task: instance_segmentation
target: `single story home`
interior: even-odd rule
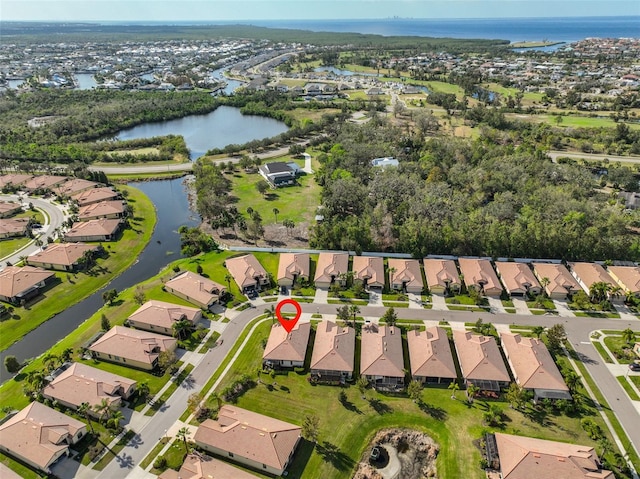
[[[0,189],[8,186],[15,187],[19,187],[24,183],[32,179],[34,175],[22,174],[6,174],[4,175],[0,175]]]
[[[584,262],[571,262],[569,265],[572,274],[578,283],[587,294],[589,294],[591,286],[595,283],[603,282],[608,284],[613,288],[617,288],[619,286],[600,264]],[[623,298],[615,298],[609,294],[611,300]]]
[[[350,327],[342,327],[331,321],[323,320],[317,326],[310,368],[311,379],[316,382],[329,383],[343,383],[352,379],[354,368],[355,346],[356,335],[354,329]]]
[[[490,336],[483,336],[460,330],[453,330],[454,343],[465,385],[471,383],[483,390],[490,391],[497,391],[508,386],[511,380],[494,337]]]
[[[414,259],[403,259],[389,258],[388,262],[389,280],[390,285],[393,290],[411,293],[419,294],[423,291],[424,285],[419,261]]]
[[[145,370],[152,370],[157,366],[159,354],[164,351],[174,351],[177,346],[177,339],[158,334],[119,326],[114,326],[97,340],[88,348],[96,358],[137,368]]]
[[[33,402],[0,425],[0,451],[12,456],[37,470],[50,474],[51,468],[61,457],[69,455],[69,447],[80,441],[87,433],[86,425],[82,422],[57,411],[38,402]]]
[[[193,452],[186,457],[179,471],[171,469],[167,469],[157,477],[159,479],[218,479],[258,479],[258,476],[237,468],[232,465],[204,454]]]
[[[564,265],[551,263],[532,263],[533,271],[541,285],[547,283],[546,286],[543,286],[548,296],[553,299],[565,299],[568,295],[572,295],[581,290],[580,286]]]
[[[59,184],[52,188],[53,193],[59,196],[68,197],[77,194],[86,190],[93,189],[102,185],[96,182],[91,181],[80,178],[70,178],[63,183]]]
[[[627,294],[631,294],[637,297],[640,297],[640,267],[636,266],[608,266],[607,269],[610,275],[614,280],[623,290]]]
[[[262,361],[263,367],[275,369],[286,368],[303,367],[305,359],[311,326],[310,322],[302,322],[298,321],[292,330],[289,332],[278,322],[273,325],[266,345],[264,351]]]
[[[99,202],[115,200],[119,198],[119,193],[108,187],[98,187],[79,192],[73,195],[72,198],[79,206],[84,206],[95,203],[99,203]]]
[[[91,245],[83,243],[55,243],[50,245],[45,249],[27,257],[27,264],[31,266],[63,271],[75,271],[80,268],[82,260],[87,253],[93,254],[99,252],[102,248],[98,245]]]
[[[62,183],[67,180],[67,177],[50,175],[42,175],[33,177],[21,184],[21,189],[25,190],[29,192],[33,192],[39,190],[50,190],[57,185]]]
[[[9,266],[0,272],[0,300],[14,304],[20,304],[22,301],[26,301],[40,294],[40,290],[50,282],[55,279],[55,273],[43,269],[30,266],[16,267],[18,266]]]
[[[0,218],[6,218],[14,215],[22,211],[22,206],[20,202],[0,201]]]
[[[451,260],[424,258],[424,269],[427,282],[427,286],[430,292],[436,294],[453,294],[460,291],[461,287],[461,282],[455,262]]]
[[[425,331],[415,330],[411,330],[407,332],[407,339],[411,369],[412,378],[423,383],[449,383],[457,378],[457,375],[447,333],[443,328],[436,326],[428,327]]]
[[[499,261],[495,263],[497,273],[498,273],[506,290],[509,295],[514,296],[523,297],[529,294],[535,296],[539,294],[541,290],[541,286],[530,268],[527,264],[512,262],[503,262]]]
[[[310,257],[308,253],[280,253],[277,281],[279,286],[293,286],[295,282],[299,280],[308,282],[310,273]]]
[[[237,257],[229,258],[225,261],[225,266],[242,292],[245,293],[251,291],[261,291],[263,287],[270,284],[269,274],[252,253]]]
[[[164,289],[169,292],[194,304],[205,310],[209,308],[219,301],[220,297],[227,288],[209,279],[190,271],[185,271],[173,277],[164,284]]]
[[[234,406],[225,404],[219,409],[217,420],[209,419],[205,420],[198,428],[194,436],[195,444],[204,450],[229,459],[267,474],[278,476],[282,475],[290,463],[301,436],[301,427],[254,412]]]
[[[6,218],[0,219],[0,239],[6,239],[14,237],[19,237],[26,236],[31,232],[30,219],[22,217],[23,218]]]
[[[188,321],[193,325],[197,324],[202,317],[202,313],[201,309],[184,306],[162,301],[155,300],[151,300],[146,302],[128,317],[128,322],[131,327],[135,328],[159,333],[169,335],[173,335],[173,325],[179,321]]]
[[[259,173],[271,186],[276,187],[291,185],[295,184],[297,178],[301,170],[297,164],[293,162],[273,162],[261,165],[258,169]]]
[[[375,167],[385,168],[388,167],[395,167],[399,166],[399,161],[396,159],[392,157],[382,157],[380,158],[376,158],[371,161],[372,166]]]
[[[110,219],[102,218],[83,222],[79,222],[74,224],[71,229],[64,234],[64,241],[71,242],[77,242],[84,241],[88,242],[97,241],[111,241],[116,240],[119,232],[124,223],[121,219]]]
[[[45,386],[42,392],[44,397],[53,400],[69,408],[76,409],[83,403],[88,403],[92,408],[96,405],[100,405],[104,400],[111,406],[118,407],[124,399],[128,399],[136,391],[137,381],[80,363],[73,363],[64,370]],[[97,417],[101,414],[94,410],[93,415]]]
[[[78,215],[79,221],[86,221],[103,218],[114,219],[123,218],[125,215],[125,202],[117,200],[113,200],[111,201],[103,201],[86,205],[80,208]]]
[[[561,399],[570,400],[571,396],[568,388],[560,372],[546,346],[542,341],[536,338],[523,337],[518,334],[500,333],[502,347],[516,383],[524,389],[534,393],[534,401],[545,398],[552,399]]]
[[[379,290],[383,289],[385,285],[384,266],[383,257],[367,256],[354,256],[352,267],[354,282],[359,281],[366,288],[371,288]]]
[[[486,259],[468,258],[459,258],[460,271],[464,276],[464,281],[467,287],[474,287],[484,295],[492,297],[498,297],[502,294],[503,289],[490,261]]]
[[[342,286],[346,286],[346,275],[348,272],[348,253],[328,252],[320,252],[318,259],[314,281],[317,288],[328,289],[334,282],[338,282]]]
[[[366,377],[370,384],[378,390],[398,390],[404,388],[405,374],[401,334],[399,329],[395,326],[370,324],[362,327],[360,375]]]

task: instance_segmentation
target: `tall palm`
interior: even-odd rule
[[[473,403],[474,400],[480,389],[479,387],[471,383],[470,382],[467,386],[466,391],[469,403]]]
[[[91,419],[91,407],[89,403],[87,402],[82,402],[78,408],[78,413],[82,415],[87,421],[91,432],[93,435],[94,431],[93,426]]]
[[[93,409],[100,415],[99,419],[101,423],[102,422],[110,417],[112,411],[111,406],[107,398],[103,398],[99,404],[94,404]]]
[[[448,389],[451,389],[452,391],[451,399],[456,399],[456,391],[460,389],[459,382],[454,380],[449,384]]]
[[[176,436],[178,439],[182,439],[185,447],[185,453],[187,453],[187,455],[189,451],[188,449],[187,438],[190,434],[190,430],[186,427],[182,427],[177,433]]]
[[[353,316],[353,324],[355,328],[356,319],[357,315],[358,314],[360,313],[360,307],[359,309],[358,305],[353,304],[349,306],[349,310],[350,314]]]
[[[540,279],[540,284],[542,288],[543,292],[543,293],[546,297],[546,287],[550,284],[550,280],[548,277],[544,277]]]
[[[45,377],[43,372],[39,370],[35,370],[28,372],[26,378],[26,382],[32,387],[34,391],[38,391],[44,387],[45,383]]]
[[[532,333],[535,334],[538,339],[540,339],[542,334],[544,333],[545,329],[543,326],[536,326],[532,328]]]
[[[636,335],[634,331],[632,329],[628,328],[622,331],[622,337],[623,341],[625,341],[627,345],[629,345],[634,342],[635,342]]]
[[[48,353],[43,356],[42,361],[44,364],[48,372],[49,372],[53,371],[56,367],[59,359],[55,354],[51,353]]]
[[[192,328],[192,323],[188,320],[185,319],[174,322],[172,326],[173,331],[173,335],[179,340],[181,340],[187,337]]]
[[[268,308],[265,308],[264,310],[264,314],[268,315],[271,319],[273,324],[274,322],[275,324],[275,309],[274,305],[272,305]]]
[[[211,393],[210,398],[211,400],[216,401],[217,407],[219,411],[222,406],[222,400],[220,396],[217,392],[215,392],[215,391]],[[261,372],[260,369],[259,372]]]
[[[120,428],[120,421],[125,419],[124,415],[123,414],[120,410],[117,410],[113,411],[110,417],[107,422],[110,427],[115,430],[119,430]]]
[[[581,383],[581,379],[579,375],[577,375],[574,371],[570,371],[565,375],[564,379],[567,386],[572,394],[574,394],[576,390],[578,385]]]
[[[150,389],[149,385],[147,381],[143,381],[138,384],[137,389],[137,393],[139,397],[146,401],[150,393]]]

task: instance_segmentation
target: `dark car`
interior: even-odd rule
[[[631,369],[633,371],[640,371],[640,364],[636,363],[633,363],[629,364],[629,369]]]
[[[280,290],[280,294],[282,295],[286,295],[287,294],[287,290],[286,286],[281,286]]]
[[[254,299],[258,297],[258,294],[256,290],[252,289],[253,290],[249,290],[246,294],[249,299]]]

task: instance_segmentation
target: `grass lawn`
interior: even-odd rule
[[[185,448],[184,444],[182,440],[175,440],[167,450],[163,456],[167,462],[167,469],[179,470],[181,466],[184,461],[186,455]],[[151,472],[154,474],[161,474],[162,470],[158,470],[152,467]]]
[[[155,412],[159,410],[169,398],[177,389],[182,382],[186,379],[193,369],[195,367],[191,364],[188,364],[177,376],[176,378],[172,380],[170,385],[165,391],[160,398],[155,401],[153,405],[145,414],[147,416],[153,416]]]
[[[622,352],[624,348],[631,350],[634,345],[629,345],[623,340],[621,336],[607,336],[604,338],[604,342],[615,358],[615,352],[618,351]],[[629,364],[632,360],[621,357],[616,357],[617,361],[622,364]],[[635,355],[631,352],[631,356],[635,359]]]
[[[113,448],[109,449],[107,453],[103,456],[93,468],[94,469],[100,471],[104,469],[109,463],[112,459],[116,457],[119,453],[135,434],[135,432],[129,429],[125,434],[116,444]]]
[[[602,358],[606,363],[614,363],[613,359],[611,357],[600,342],[596,341],[592,341],[592,343],[594,347],[598,352]]]
[[[628,375],[629,379],[635,384],[638,389],[640,389],[640,376],[636,375]]]
[[[459,101],[464,95],[464,90],[460,86],[444,82],[436,81],[431,81],[425,84],[429,90],[434,92],[445,93],[454,93]]]
[[[490,83],[485,85],[484,84],[484,88],[504,96],[506,97],[513,96],[515,97],[516,94],[519,90],[516,88],[510,88],[504,87],[497,83]]]
[[[46,474],[33,471],[30,467],[24,464],[1,452],[0,453],[0,463],[7,467],[16,473],[23,479],[36,479],[45,478],[48,476]]]
[[[31,210],[27,209],[27,210],[17,214],[11,218],[32,218],[36,223],[44,224],[45,216],[40,210]],[[35,229],[34,233],[38,233],[40,231]]]
[[[555,305],[551,299],[545,298],[540,301],[540,304],[536,304],[539,302],[537,301],[526,301],[527,307],[530,309],[538,309],[542,307],[543,308],[547,310],[554,310],[556,309]]]
[[[636,401],[640,401],[640,398],[636,392],[631,386],[625,377],[626,376],[617,376],[617,379],[631,400]]]
[[[21,238],[16,238],[4,240],[0,240],[0,257],[4,257],[9,255],[27,245],[33,239],[26,237],[19,237]]]
[[[166,436],[160,440],[152,450],[139,465],[143,469],[147,469],[145,468],[155,461],[156,458],[165,445],[170,441]]]

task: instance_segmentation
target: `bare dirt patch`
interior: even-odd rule
[[[281,224],[272,224],[263,226],[265,231],[264,236],[256,241],[245,239],[240,232],[238,238],[230,228],[225,231],[220,230],[218,231],[212,229],[208,223],[204,222],[199,226],[204,232],[211,235],[219,244],[229,246],[255,246],[263,248],[309,248],[309,223],[302,223],[289,230]]]

